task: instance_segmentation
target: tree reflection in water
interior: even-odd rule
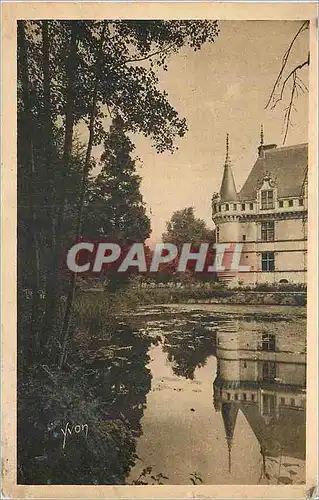
[[[195,310],[190,311],[177,309],[153,310],[151,315],[143,315],[144,327],[150,335],[160,334],[162,338],[162,349],[165,353],[171,369],[176,376],[192,380],[201,378],[200,372],[196,371],[205,365],[209,357],[216,356],[217,364],[213,374],[213,405],[219,416],[216,426],[223,424],[223,438],[220,442],[212,441],[212,445],[221,446],[221,451],[227,458],[227,478],[230,483],[239,474],[237,462],[232,469],[232,449],[235,442],[235,457],[241,452],[245,455],[254,446],[260,449],[260,476],[255,482],[277,484],[302,484],[304,480],[304,468],[306,444],[306,389],[306,344],[305,313],[297,309],[292,312],[288,310],[259,312],[253,308],[251,312],[233,309],[227,314]],[[170,406],[162,403],[163,413],[160,420],[165,430],[172,419]],[[243,419],[250,428],[247,441],[236,443],[235,427],[237,428],[237,438],[243,430]],[[144,436],[144,462],[148,464],[147,440]],[[167,390],[162,398],[164,402],[170,401]],[[197,403],[205,416],[205,404],[201,407],[200,398]],[[150,412],[149,417],[157,423],[157,416]],[[193,441],[194,455],[200,452]],[[173,481],[171,470],[164,469]],[[155,375],[161,373],[156,363]],[[173,383],[165,389],[175,390]],[[184,393],[181,404],[188,400]],[[160,405],[159,399],[154,405],[158,409]],[[152,420],[148,420],[149,428],[152,429]],[[211,418],[208,414],[206,424]],[[158,468],[162,466],[162,462],[157,464]],[[218,481],[218,477],[209,478]]]
[[[172,369],[175,375],[184,377],[193,380],[194,378],[195,369],[204,366],[211,355],[215,355],[216,349],[216,336],[217,326],[220,321],[213,317],[206,316],[205,321],[187,321],[181,325],[180,330],[164,331],[163,351],[167,354],[168,361],[172,362]]]

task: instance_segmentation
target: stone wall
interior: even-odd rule
[[[228,291],[226,296],[222,296],[200,299],[191,298],[185,301],[188,303],[234,304],[257,305],[277,305],[300,306],[306,306],[307,300],[307,294],[303,292],[252,292]]]

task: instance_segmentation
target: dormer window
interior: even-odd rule
[[[241,210],[244,211],[245,210],[245,206],[244,202],[241,206]]]
[[[261,193],[261,209],[273,209],[274,207],[274,199],[273,190],[262,190]]]
[[[225,207],[226,211],[230,210],[229,209],[229,204],[226,204]]]

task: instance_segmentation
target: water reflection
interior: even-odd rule
[[[305,412],[306,400],[306,361],[305,346],[300,334],[292,332],[289,336],[282,334],[274,333],[270,330],[255,332],[241,329],[238,322],[233,321],[231,329],[220,329],[217,336],[217,373],[214,383],[214,404],[216,411],[220,411],[223,420],[228,450],[228,466],[231,473],[231,454],[238,410],[244,414],[259,443],[263,462],[263,476],[268,478],[269,474],[266,469],[267,457],[293,457],[301,460],[305,460],[306,418]],[[279,476],[281,482],[292,482],[291,478],[284,479]]]
[[[305,411],[306,401],[306,365],[305,342],[303,332],[272,333],[273,329],[256,332],[241,329],[239,322],[233,321],[231,329],[220,329],[217,336],[217,373],[213,384],[214,406],[216,411],[220,412],[223,420],[228,451],[228,466],[231,473],[232,460],[231,456],[237,417],[239,410],[245,416],[258,441],[262,458],[262,476],[267,479],[271,477],[267,470],[267,458],[290,457],[301,460],[305,460],[306,441],[306,415]],[[278,482],[293,483],[293,478],[277,475]]]
[[[144,330],[151,336],[161,336],[162,343],[150,352],[150,368],[153,378],[142,423],[143,434],[139,440],[137,452],[141,460],[132,471],[133,478],[142,466],[152,465],[155,472],[165,474],[169,479],[167,484],[190,484],[189,477],[196,472],[206,484],[301,484],[305,479],[304,463],[305,459],[306,351],[306,332],[305,311],[300,308],[281,308],[218,306],[189,308],[179,306],[169,309],[152,310],[149,317],[144,309],[141,315]]]
[[[179,330],[170,332],[164,332],[163,352],[167,353],[167,358],[172,364],[172,369],[175,374],[193,380],[194,378],[195,369],[205,366],[208,357],[215,353],[216,349],[216,327],[212,331],[206,328],[205,325],[197,324],[187,324]]]

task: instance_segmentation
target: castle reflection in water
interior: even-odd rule
[[[214,406],[216,411],[220,412],[223,419],[228,450],[229,472],[231,472],[231,456],[237,417],[240,410],[244,415],[259,443],[264,467],[264,473],[267,477],[266,466],[267,458],[290,457],[299,460],[305,460],[306,442],[306,358],[305,332],[300,336],[288,330],[287,335],[278,332],[260,331],[245,331],[238,325],[235,329],[233,320],[231,331],[226,327],[218,332],[216,341],[217,373],[213,386]]]

